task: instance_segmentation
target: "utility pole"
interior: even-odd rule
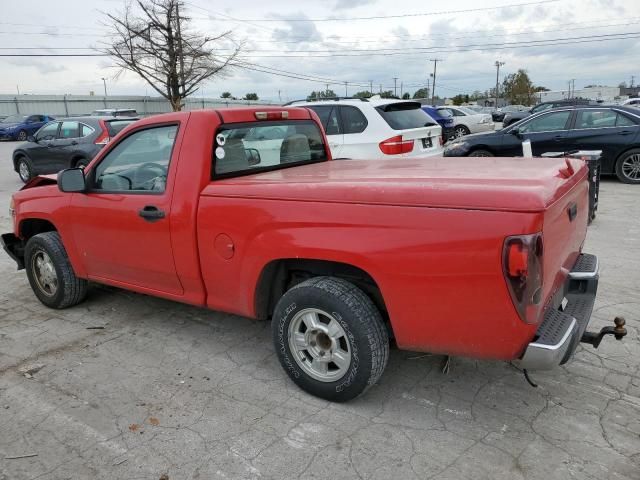
[[[401,80],[400,91],[400,96],[402,99],[403,93],[403,83]]]
[[[495,65],[497,70],[496,75],[496,79],[495,100],[495,109],[499,108],[498,107],[499,89],[499,71],[501,66],[505,65],[505,62],[501,62],[497,60],[496,61],[494,65]]]
[[[394,96],[397,97],[397,81],[398,77],[393,77],[394,83]]]
[[[572,98],[576,97],[575,96],[575,79],[573,79],[571,80],[572,84]]]
[[[106,81],[105,77],[100,78],[102,79],[104,88],[104,96],[107,97],[107,92]]]
[[[373,85],[372,87],[373,83],[372,80],[369,80],[370,86],[369,92],[372,97],[373,94]]]
[[[430,77],[428,77],[427,80],[427,86],[426,97],[424,98],[429,98],[430,90]]]
[[[179,10],[180,1],[177,1],[175,6],[176,10],[177,33],[178,53],[179,62],[180,66],[180,75],[182,95],[184,99],[185,97],[186,91],[184,65],[184,55],[182,43],[181,32],[181,20]]]
[[[631,76],[630,88],[634,88],[635,77],[636,76],[632,75]]]
[[[282,103],[281,96],[281,91],[279,88],[278,93],[279,102],[280,104]]]
[[[345,80],[344,85],[345,83],[345,97],[348,97],[348,84]]]
[[[437,63],[444,60],[440,59],[434,58],[436,59],[430,59],[434,64],[433,78],[432,91],[432,105],[435,105],[435,91],[436,81]]]

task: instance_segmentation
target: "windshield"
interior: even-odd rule
[[[416,102],[400,102],[376,107],[376,109],[391,128],[395,130],[400,130],[420,128],[427,126],[436,125],[431,117],[423,111],[420,104]]]
[[[3,120],[0,123],[21,123],[25,121],[26,121],[27,117],[26,115],[12,115],[7,117]]]

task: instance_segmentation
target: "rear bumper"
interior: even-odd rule
[[[7,253],[17,264],[18,270],[23,269],[24,267],[24,245],[22,240],[17,237],[12,233],[9,233],[0,235],[0,242],[3,248]]]
[[[571,359],[581,338],[587,327],[591,317],[596,296],[599,277],[598,272],[598,259],[593,255],[581,254],[568,276],[564,291],[564,308],[548,308],[534,339],[527,347],[522,357],[517,362],[521,368],[535,370],[547,370],[566,363]]]

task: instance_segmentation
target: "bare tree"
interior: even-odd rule
[[[211,77],[225,74],[241,51],[242,46],[232,41],[230,30],[212,38],[190,30],[189,18],[181,15],[183,4],[182,0],[136,0],[135,5],[139,11],[134,11],[134,6],[128,2],[122,15],[106,13],[108,25],[111,29],[111,39],[104,52],[115,58],[115,63],[122,71],[127,70],[137,73],[141,77],[155,90],[169,101],[174,111],[180,111],[184,105],[184,99],[198,90],[200,84]],[[218,55],[215,48],[224,43],[228,48],[225,55]]]

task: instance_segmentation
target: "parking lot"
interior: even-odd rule
[[[522,373],[507,363],[451,358],[449,373],[443,373],[444,357],[392,350],[389,365],[379,384],[348,404],[332,404],[303,393],[285,376],[272,348],[270,325],[93,284],[87,302],[62,312],[47,309],[34,297],[23,271],[16,272],[14,263],[2,252],[0,264],[0,480],[29,479],[310,479],[314,478],[369,479],[640,479],[640,220],[640,187],[603,179],[599,215],[589,230],[585,250],[601,257],[601,279],[590,330],[598,330],[620,314],[626,318],[629,333],[622,343],[606,337],[598,350],[581,346],[571,364],[550,372],[531,372],[538,389],[528,385]],[[14,142],[0,143],[0,231],[10,231],[9,196],[22,185],[10,164]]]

